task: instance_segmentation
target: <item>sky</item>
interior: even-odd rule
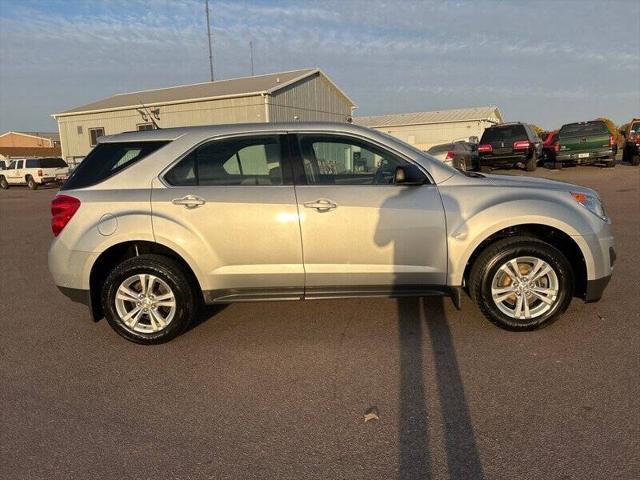
[[[632,0],[422,1],[341,0],[311,1],[210,1],[216,80],[250,75],[249,40],[253,41],[255,74],[319,66],[359,105],[355,115],[413,112],[486,105],[498,105],[508,121],[532,122],[550,130],[568,122],[607,116],[619,125],[640,114],[640,2]],[[207,81],[209,70],[204,0],[0,0],[0,130],[57,131],[52,114],[118,93]]]

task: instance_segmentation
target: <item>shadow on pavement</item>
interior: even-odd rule
[[[450,479],[484,479],[484,474],[470,416],[452,337],[446,317],[442,297],[398,299],[401,382],[400,380],[399,479],[431,478],[431,457],[429,445],[429,407],[426,399],[424,381],[426,369],[432,369],[437,382],[439,401],[443,419],[448,471]],[[423,320],[428,332],[433,353],[432,362],[425,365],[422,344]]]

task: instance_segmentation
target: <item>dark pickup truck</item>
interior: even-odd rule
[[[640,165],[640,119],[633,119],[629,124],[627,129],[624,133],[623,162],[627,162],[635,166]]]
[[[603,163],[607,167],[615,167],[615,157],[617,150],[615,138],[604,121],[596,120],[585,122],[571,123],[562,126],[559,132],[558,145],[555,159],[556,165],[565,163],[580,164]]]

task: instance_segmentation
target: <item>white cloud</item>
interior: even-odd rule
[[[610,115],[622,122],[637,109],[640,56],[637,49],[639,5],[632,2],[592,3],[575,10],[569,2],[506,2],[484,1],[430,2],[341,1],[311,2],[296,1],[274,2],[212,1],[216,71],[219,78],[240,76],[249,73],[248,40],[254,39],[257,73],[310,66],[322,67],[357,101],[363,114],[495,103],[518,118],[550,124],[570,120],[569,115]],[[53,128],[48,114],[118,92],[207,80],[208,68],[203,0],[128,0],[28,2],[3,3],[0,9],[0,130],[11,128],[32,129]],[[616,35],[612,35],[611,25],[617,25]]]

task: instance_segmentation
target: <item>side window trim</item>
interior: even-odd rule
[[[427,179],[426,185],[434,184],[431,176],[424,166],[396,150],[390,148],[386,145],[376,142],[368,138],[345,132],[301,131],[289,134],[291,138],[290,145],[292,156],[295,185],[305,186],[324,187],[393,187],[397,187],[397,184],[359,185],[333,185],[311,184],[307,182],[306,174],[304,170],[304,159],[300,147],[300,137],[305,136],[322,136],[333,137],[337,139],[341,138],[358,142],[389,153],[394,156],[420,169],[425,175]]]
[[[195,151],[211,143],[243,138],[260,137],[278,137],[281,149],[280,154],[280,158],[282,173],[282,185],[258,185],[262,187],[281,187],[294,185],[292,177],[291,166],[292,162],[287,132],[278,131],[274,132],[265,131],[246,134],[229,135],[217,137],[211,137],[203,140],[190,148],[160,172],[157,178],[160,180],[161,184],[167,188],[187,188],[187,186],[177,185],[172,185],[164,178],[171,170]],[[197,184],[190,187],[209,187],[214,188],[245,187],[248,185],[205,185],[201,186]],[[194,174],[198,180],[198,162],[194,160]],[[238,157],[238,165],[241,164]]]

